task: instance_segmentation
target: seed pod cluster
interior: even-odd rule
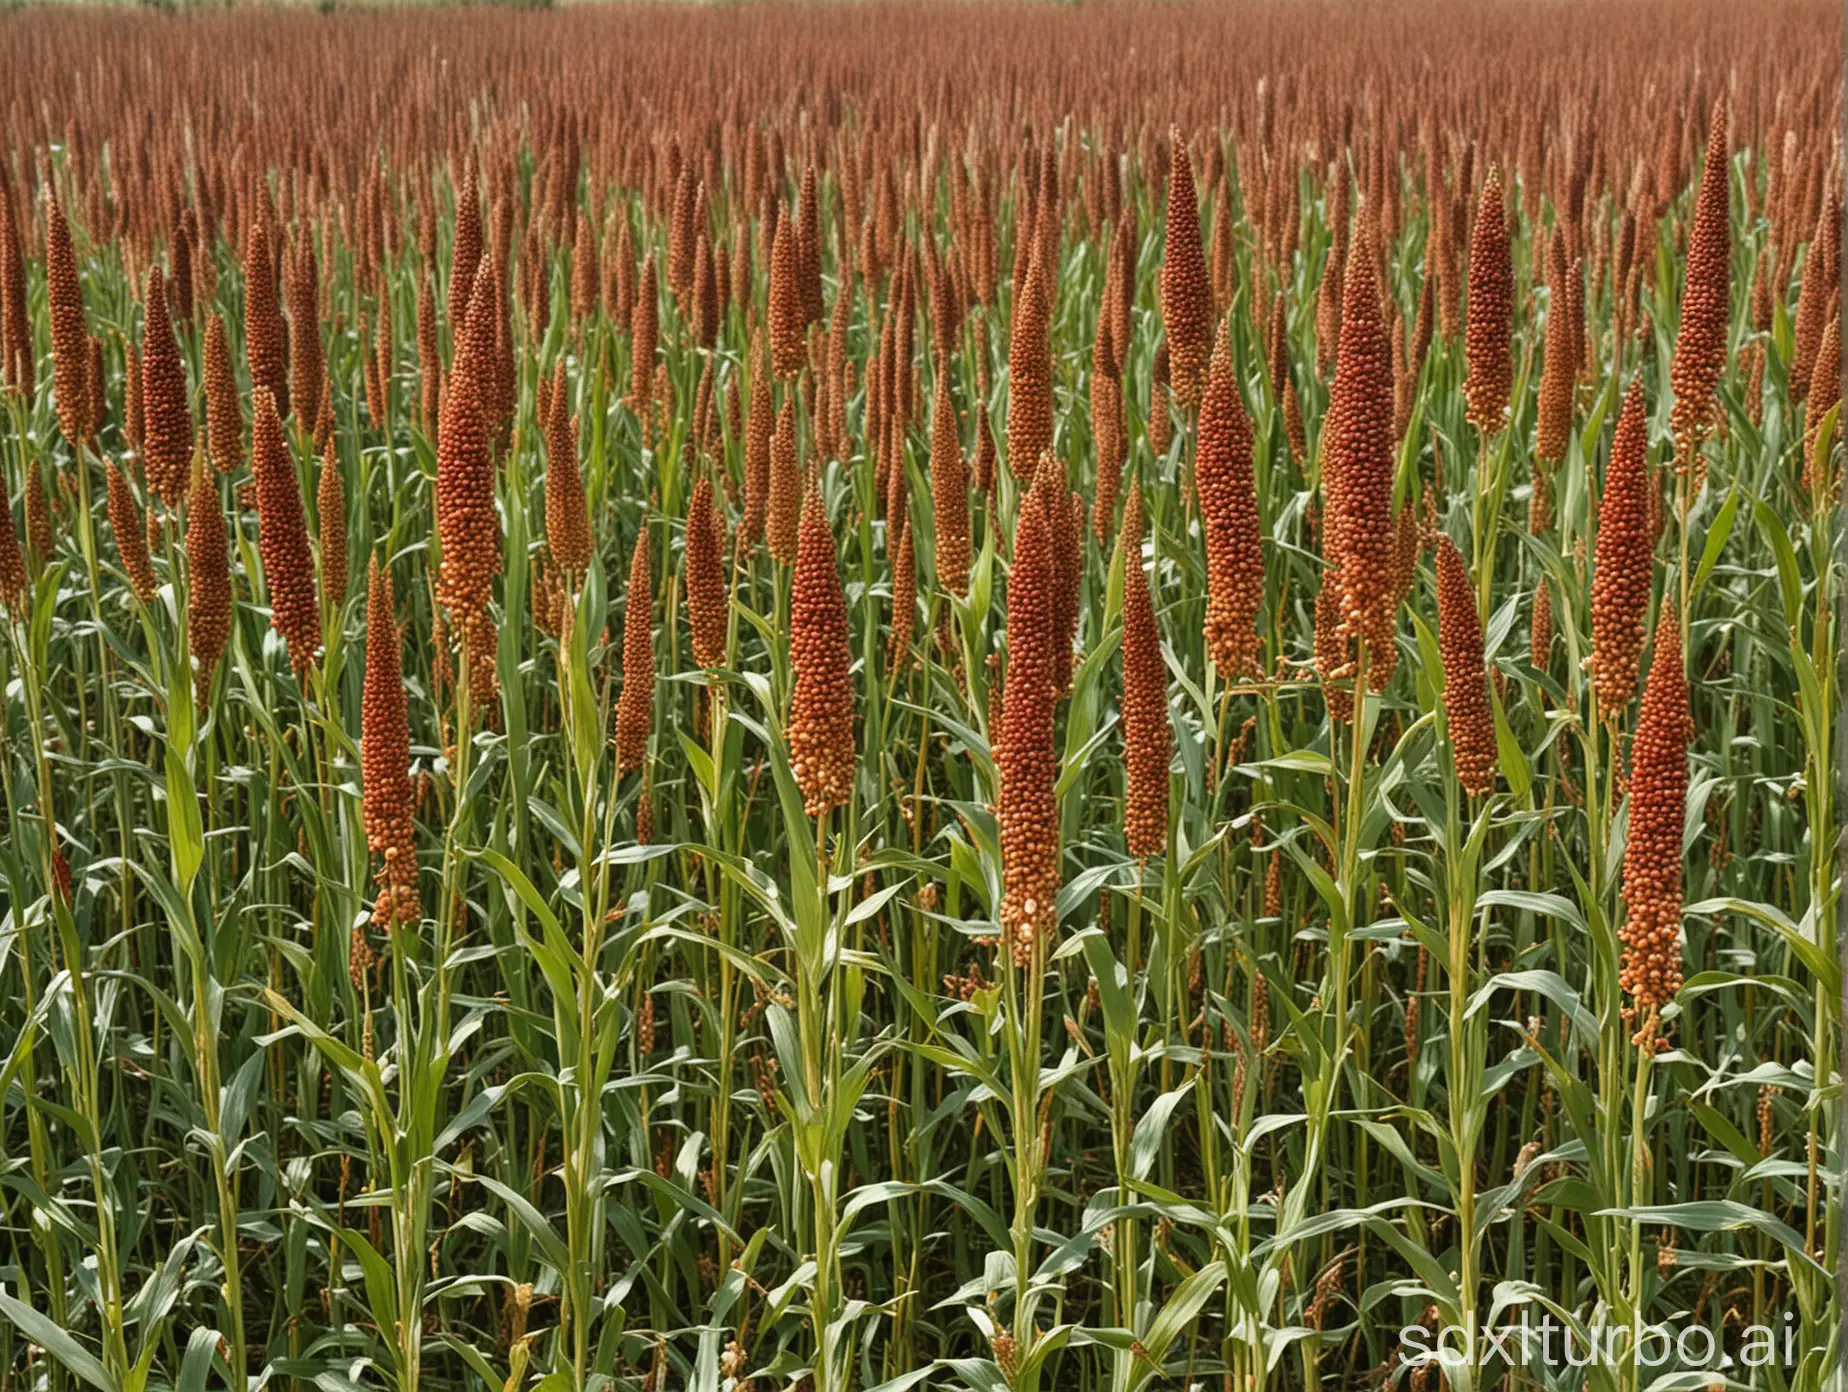
[[[171,330],[165,282],[158,264],[149,271],[141,364],[142,396],[142,452],[144,468],[152,490],[168,507],[177,507],[187,492],[193,444],[193,431],[186,372]]]
[[[1220,324],[1198,417],[1195,476],[1205,543],[1207,594],[1205,628],[1206,647],[1223,679],[1256,674],[1260,661],[1260,644],[1256,624],[1264,593],[1263,561],[1253,473],[1253,437],[1233,362],[1228,327]]]
[[[1591,593],[1593,686],[1601,711],[1612,717],[1626,707],[1635,691],[1647,608],[1653,581],[1654,532],[1651,524],[1642,378],[1639,374],[1631,383],[1618,421],[1600,504]]]
[[[1054,428],[1051,376],[1049,271],[1035,246],[1029,263],[1025,281],[1015,300],[1010,334],[1008,358],[1009,375],[1006,437],[1009,464],[1016,477],[1024,482],[1032,478],[1041,455],[1052,447]]]
[[[725,566],[725,522],[716,505],[710,479],[702,475],[696,484],[689,505],[685,535],[685,591],[694,658],[701,667],[714,668],[726,665],[729,600]]]
[[[577,426],[569,411],[563,358],[556,366],[546,422],[547,471],[545,485],[545,513],[548,544],[556,564],[570,576],[581,577],[588,570],[592,555],[592,542],[582,480],[578,464]]]
[[[270,598],[273,629],[284,638],[292,666],[300,673],[313,665],[320,647],[321,629],[314,568],[297,476],[273,397],[265,388],[256,391],[252,451],[253,472],[259,525],[259,550]]]
[[[1492,169],[1482,191],[1470,246],[1467,285],[1467,314],[1465,329],[1467,419],[1486,435],[1497,433],[1505,423],[1513,374],[1511,336],[1514,288],[1511,249],[1499,170]]]
[[[1692,729],[1679,626],[1673,603],[1664,603],[1655,628],[1654,653],[1631,754],[1622,892],[1626,911],[1621,935],[1623,950],[1620,979],[1641,1021],[1639,1043],[1654,1039],[1652,1018],[1682,986],[1680,927],[1683,893],[1683,837],[1688,783],[1687,750]]]
[[[401,644],[390,574],[375,554],[370,560],[366,617],[366,663],[362,696],[361,761],[363,819],[368,848],[378,860],[373,921],[388,929],[399,923],[416,923],[421,916],[416,863],[415,793],[410,777],[410,738],[401,660]]]
[[[1334,567],[1331,580],[1340,599],[1339,628],[1343,643],[1366,645],[1371,687],[1379,687],[1395,666],[1394,624],[1398,597],[1392,582],[1396,534],[1391,509],[1394,473],[1393,388],[1389,346],[1381,319],[1374,263],[1371,217],[1364,216],[1349,262],[1335,383],[1331,391],[1323,448],[1327,511],[1324,523],[1324,553]]]
[[[194,678],[196,702],[201,711],[206,710],[213,681],[230,634],[232,595],[226,528],[215,474],[205,466],[203,457],[195,457],[187,506],[186,530],[188,634],[195,665]]]
[[[1681,320],[1669,376],[1675,399],[1670,416],[1676,443],[1676,472],[1687,472],[1714,418],[1714,393],[1725,365],[1730,289],[1730,170],[1727,141],[1727,108],[1723,97],[1714,107],[1709,125],[1705,160],[1688,241],[1685,287],[1681,305]]]
[[[270,234],[266,217],[261,215],[251,225],[245,256],[245,349],[252,384],[253,402],[257,391],[268,391],[278,418],[287,418],[291,411],[284,326],[272,260]]]
[[[1142,566],[1143,507],[1139,485],[1132,484],[1122,535],[1125,558],[1123,612],[1123,688],[1122,713],[1126,785],[1123,825],[1129,853],[1142,859],[1160,853],[1165,848],[1168,827],[1169,771],[1172,743],[1167,700],[1167,671],[1147,577]]]
[[[1483,796],[1493,791],[1496,782],[1497,744],[1485,677],[1482,628],[1471,578],[1457,547],[1448,535],[1441,535],[1436,546],[1439,612],[1438,638],[1443,669],[1445,723],[1459,783],[1471,796]]]
[[[46,227],[45,277],[53,364],[53,386],[58,422],[67,442],[75,450],[87,439],[90,427],[90,398],[92,394],[91,348],[83,297],[69,225],[63,209],[54,193],[48,198],[45,217]]]
[[[1063,491],[1051,470],[1041,470],[1020,507],[1007,590],[1007,660],[997,762],[1000,779],[999,818],[1004,877],[1003,932],[1017,963],[1025,964],[1056,928],[1056,898],[1060,880],[1060,838],[1055,791],[1058,764],[1054,728],[1055,707],[1061,690],[1056,653],[1064,638],[1060,615],[1054,509],[1066,506]]]
[[[820,818],[850,798],[857,753],[855,730],[856,708],[852,682],[847,609],[837,562],[834,539],[819,489],[811,486],[804,503],[790,602],[790,654],[794,683],[786,732],[792,768],[809,816]]]
[[[933,398],[930,474],[936,573],[939,584],[958,596],[967,594],[971,554],[967,461],[962,451],[959,426],[949,386],[949,373],[940,366]]]
[[[9,507],[0,507],[5,516],[0,516],[0,604],[16,617],[21,615],[30,584],[24,557]]]
[[[646,526],[639,533],[632,553],[625,611],[622,662],[623,685],[617,708],[615,737],[618,774],[622,774],[643,768],[652,727],[656,675],[653,639],[653,615],[652,566]]]
[[[479,276],[442,402],[437,445],[435,512],[441,554],[437,595],[470,657],[475,695],[492,691],[494,682],[494,631],[489,612],[495,578],[501,570],[502,556],[488,413],[490,389],[484,385],[493,355],[493,276],[491,270]]]
[[[1196,187],[1191,161],[1177,127],[1169,135],[1170,157],[1164,250],[1160,281],[1163,327],[1168,347],[1170,376],[1174,399],[1184,407],[1197,403],[1213,335],[1211,291],[1205,265]]]
[[[215,313],[209,319],[206,332],[204,374],[208,447],[214,468],[223,473],[233,473],[242,466],[244,422],[223,316]]]
[[[793,564],[796,558],[802,495],[802,480],[798,457],[797,428],[793,398],[786,398],[777,417],[770,444],[769,494],[767,508],[767,544],[773,558],[783,565]]]

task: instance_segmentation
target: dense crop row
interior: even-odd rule
[[[869,1389],[1830,1386],[1839,1355],[1842,1120],[1836,792],[1841,174],[1838,36],[1826,7],[1427,1],[1364,12],[1285,2],[1259,8],[947,6],[191,14],[31,11],[0,20],[1,773],[0,1389]],[[1407,1361],[1407,1343],[1540,1324],[1711,1331],[1652,1367],[1470,1342],[1446,1370]],[[1748,1326],[1773,1330],[1774,1358],[1748,1361]]]

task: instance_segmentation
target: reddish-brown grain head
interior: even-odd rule
[[[784,399],[771,436],[769,487],[766,519],[768,547],[774,559],[783,565],[792,565],[796,560],[802,491],[794,401],[793,396]]]
[[[326,385],[325,356],[320,334],[319,272],[312,239],[305,237],[285,254],[285,289],[288,303],[289,369],[290,395],[299,414],[319,407]]]
[[[334,439],[330,434],[322,450],[317,491],[317,515],[321,555],[322,590],[327,609],[338,620],[346,602],[348,581],[347,517],[343,483]]]
[[[910,663],[916,616],[917,578],[915,552],[915,527],[907,523],[900,528],[899,539],[891,554],[892,618],[888,646],[888,673],[898,673]]]
[[[215,474],[199,459],[195,460],[187,506],[186,549],[188,585],[188,632],[192,654],[195,660],[194,683],[198,709],[206,709],[214,677],[230,634],[232,595],[225,522]]]
[[[652,566],[646,525],[639,533],[632,553],[624,620],[622,689],[617,708],[615,741],[619,774],[643,768],[652,726],[656,674],[653,641],[653,609]]]
[[[1727,109],[1724,99],[1715,104],[1709,127],[1705,161],[1688,244],[1680,326],[1670,370],[1670,381],[1675,395],[1671,418],[1676,444],[1676,469],[1685,472],[1714,421],[1714,394],[1725,365],[1730,288],[1730,169],[1727,145]]]
[[[217,470],[228,474],[242,467],[244,422],[241,402],[222,315],[214,312],[207,324],[204,374],[207,435],[211,460]]]
[[[268,227],[261,216],[251,226],[245,257],[245,349],[254,393],[260,389],[269,391],[279,418],[287,418],[290,408],[287,353],[280,303],[272,265]]]
[[[632,372],[629,405],[639,418],[646,420],[652,400],[659,328],[659,293],[655,261],[651,254],[644,260],[630,317],[631,357]]]
[[[1014,302],[1008,353],[1009,373],[1006,439],[1010,469],[1023,483],[1033,476],[1041,454],[1051,447],[1054,429],[1051,370],[1048,272],[1036,248],[1029,262],[1025,283]]]
[[[22,617],[24,604],[29,592],[29,577],[18,534],[15,530],[10,508],[0,503],[0,551],[0,602],[15,618]],[[28,488],[36,481],[28,480]]]
[[[436,591],[472,658],[492,656],[490,612],[494,582],[503,565],[485,387],[481,383],[493,356],[493,273],[486,269],[480,276],[442,399],[437,446],[435,513],[441,554]],[[476,672],[477,691],[490,688],[493,672]]]
[[[810,487],[804,504],[790,606],[790,652],[794,684],[786,733],[792,768],[809,816],[819,817],[850,799],[857,754],[848,619],[832,532],[818,488]]]
[[[1257,672],[1260,660],[1256,620],[1263,601],[1264,575],[1253,471],[1253,437],[1233,361],[1228,325],[1220,324],[1199,413],[1195,477],[1205,542],[1207,595],[1204,631],[1207,649],[1223,679]]]
[[[1568,267],[1563,233],[1556,229],[1550,241],[1548,260],[1548,310],[1544,336],[1544,357],[1537,404],[1535,453],[1538,460],[1553,464],[1564,458],[1572,423],[1578,344],[1582,329],[1571,320],[1568,276],[1579,273],[1576,266]]]
[[[1372,685],[1391,671],[1395,660],[1394,625],[1397,598],[1391,583],[1395,535],[1391,507],[1395,466],[1393,385],[1389,346],[1381,319],[1371,242],[1371,219],[1365,216],[1348,264],[1336,378],[1330,397],[1323,449],[1328,508],[1324,553],[1339,566],[1334,578],[1341,601],[1341,631],[1367,646]]]
[[[1680,937],[1683,894],[1683,849],[1688,781],[1687,752],[1692,726],[1678,621],[1673,602],[1664,602],[1656,625],[1652,663],[1636,734],[1632,742],[1622,892],[1626,910],[1620,980],[1642,1021],[1641,1038],[1653,1038],[1650,1017],[1673,998],[1683,982]]]
[[[797,243],[797,231],[791,218],[785,215],[778,220],[773,244],[768,291],[768,328],[774,373],[780,379],[794,378],[807,364],[807,317],[801,282],[801,253]]]
[[[259,526],[259,549],[272,610],[272,627],[284,638],[292,665],[300,672],[313,665],[320,644],[321,630],[313,561],[296,474],[273,398],[265,388],[256,389],[252,457]]]
[[[149,271],[142,358],[143,461],[149,484],[165,505],[177,507],[186,493],[193,446],[193,430],[186,371],[171,329],[165,282],[158,264]]]
[[[363,823],[370,853],[380,860],[375,870],[377,892],[372,920],[388,929],[397,923],[414,923],[421,917],[416,857],[415,792],[410,776],[410,742],[399,633],[390,574],[375,554],[370,561],[366,623],[366,655],[361,714],[361,762]]]
[[[1143,510],[1139,484],[1133,484],[1125,511],[1122,539],[1125,560],[1122,623],[1123,696],[1122,713],[1126,783],[1123,827],[1129,852],[1140,859],[1160,853],[1166,845],[1172,739],[1168,710],[1167,672],[1147,577],[1141,562]]]
[[[763,538],[770,496],[773,442],[776,425],[776,412],[772,398],[773,376],[767,342],[762,329],[752,330],[750,345],[750,389],[744,430],[745,502],[740,541],[748,548],[753,548]]]
[[[1619,417],[1600,504],[1591,593],[1592,645],[1592,683],[1599,705],[1607,717],[1614,717],[1628,704],[1635,690],[1647,608],[1653,580],[1654,531],[1651,524],[1642,374],[1632,380]]]
[[[1048,942],[1056,925],[1056,899],[1060,881],[1060,837],[1055,790],[1058,767],[1054,723],[1058,694],[1057,651],[1064,638],[1059,620],[1058,575],[1053,509],[1064,504],[1062,485],[1055,485],[1053,471],[1042,471],[1021,505],[1014,538],[1013,563],[1008,577],[1006,622],[1007,662],[997,761],[1000,779],[999,821],[1004,873],[1004,897],[1000,916],[1004,933],[1017,961],[1029,961],[1036,947]]]
[[[106,460],[107,501],[106,512],[116,543],[118,554],[133,591],[145,603],[153,599],[157,586],[150,558],[141,511],[125,478],[112,460]]]
[[[1499,171],[1492,169],[1483,188],[1470,241],[1465,332],[1467,419],[1486,435],[1497,433],[1505,423],[1512,381],[1512,321],[1514,288],[1511,249]]]
[[[545,427],[547,470],[545,485],[545,513],[548,544],[555,562],[567,575],[581,578],[589,569],[593,547],[584,489],[579,467],[577,429],[569,408],[563,357],[556,366]]]
[[[1471,578],[1457,547],[1448,535],[1440,535],[1437,546],[1437,568],[1439,615],[1438,636],[1444,679],[1443,703],[1446,727],[1459,783],[1472,796],[1484,796],[1495,789],[1497,759],[1496,733],[1487,694],[1482,629]]]
[[[1212,341],[1212,295],[1205,264],[1196,188],[1191,162],[1178,127],[1169,131],[1170,165],[1167,195],[1164,252],[1159,281],[1163,324],[1170,357],[1171,383],[1175,400],[1184,407],[1197,403]]]
[[[956,595],[967,593],[971,551],[967,461],[962,450],[960,431],[949,385],[950,375],[945,365],[940,363],[933,397],[930,481],[935,543],[935,566],[938,583]]]
[[[725,522],[717,508],[710,479],[702,474],[694,488],[689,505],[685,535],[685,591],[694,658],[702,668],[724,667],[726,659],[729,600],[725,564]]]
[[[46,292],[53,362],[53,386],[59,426],[74,450],[86,439],[89,425],[90,369],[90,342],[82,292],[68,220],[55,194],[48,194],[46,213]]]

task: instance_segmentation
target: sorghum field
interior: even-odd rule
[[[1839,908],[1840,14],[1818,0],[1087,6],[905,2],[861,7],[13,12],[0,19],[1,677],[0,1388],[10,1392],[1224,1389],[1837,1388],[1843,1144]],[[1660,1345],[1588,1357],[1596,1332],[1648,1327]],[[1494,1340],[1548,1321],[1551,1349]]]

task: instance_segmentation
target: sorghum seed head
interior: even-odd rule
[[[202,457],[195,458],[187,507],[186,551],[188,574],[188,639],[196,662],[194,677],[197,706],[204,711],[219,662],[230,634],[232,596],[225,523],[215,474],[205,467]]]
[[[1168,713],[1167,674],[1160,633],[1141,556],[1143,510],[1139,484],[1132,483],[1122,534],[1125,562],[1122,622],[1123,680],[1122,714],[1126,773],[1124,824],[1128,851],[1139,858],[1159,854],[1166,843],[1172,738]]]
[[[267,219],[261,213],[251,224],[245,258],[245,345],[253,392],[267,389],[279,419],[289,416],[290,402],[285,336],[277,287],[273,273]]]
[[[1710,120],[1705,161],[1688,244],[1680,326],[1669,375],[1675,398],[1671,416],[1676,445],[1676,470],[1686,471],[1714,419],[1714,393],[1725,364],[1730,287],[1730,169],[1727,145],[1727,109],[1724,98],[1717,101]]]
[[[1633,999],[1645,1033],[1651,1029],[1648,1018],[1674,997],[1682,982],[1679,936],[1683,891],[1683,844],[1688,780],[1687,751],[1692,726],[1678,619],[1672,602],[1665,602],[1658,617],[1651,670],[1632,747],[1627,800],[1628,822],[1623,881],[1624,916],[1621,984]]]
[[[1580,326],[1573,324],[1569,307],[1568,276],[1582,274],[1575,263],[1568,268],[1562,231],[1556,229],[1551,239],[1548,260],[1549,299],[1544,341],[1544,358],[1537,405],[1535,454],[1538,460],[1556,464],[1565,454],[1572,420]]]
[[[0,539],[0,601],[14,617],[21,617],[24,602],[29,592],[29,579],[18,535],[14,528],[10,507],[0,501]],[[27,485],[29,489],[37,484],[36,476],[28,475]]]
[[[149,553],[141,512],[125,478],[111,459],[106,464],[107,494],[106,512],[116,541],[118,554],[133,591],[145,603],[151,601],[157,589]]]
[[[401,659],[401,638],[395,615],[393,589],[389,572],[374,554],[370,561],[366,621],[366,662],[362,696],[361,759],[363,823],[369,849],[381,862],[376,869],[377,895],[373,917],[381,926],[417,921],[421,915],[417,885],[415,793],[409,774],[410,742]]]
[[[780,380],[796,377],[807,364],[807,317],[801,284],[800,249],[797,244],[797,230],[791,217],[785,215],[778,219],[773,243],[768,294],[768,325],[774,373]]]
[[[143,462],[150,488],[170,507],[177,507],[186,492],[193,445],[193,429],[185,368],[171,330],[164,278],[158,264],[149,271],[145,313],[142,358]]]
[[[321,630],[312,556],[297,479],[274,400],[266,388],[256,390],[252,451],[253,471],[259,521],[259,549],[271,603],[273,628],[285,638],[291,662],[298,671],[312,666],[320,644]]]
[[[1642,374],[1631,382],[1617,425],[1600,505],[1591,593],[1593,688],[1604,714],[1612,717],[1628,704],[1636,688],[1645,617],[1653,580],[1654,535],[1651,525]]]
[[[1548,671],[1554,635],[1552,601],[1550,582],[1543,575],[1536,584],[1532,600],[1530,631],[1530,663],[1538,671],[1544,674]]]
[[[1496,782],[1497,742],[1485,677],[1482,627],[1470,576],[1457,547],[1448,535],[1440,535],[1437,548],[1439,619],[1438,634],[1444,677],[1443,701],[1446,726],[1459,783],[1472,797],[1491,793]]]
[[[288,300],[289,366],[290,395],[299,414],[318,407],[325,387],[324,352],[320,336],[318,268],[312,238],[303,237],[285,256],[285,288]]]
[[[784,399],[771,436],[767,520],[768,549],[775,560],[784,565],[793,564],[796,558],[802,491],[794,401],[792,396]]]
[[[959,426],[949,386],[950,376],[945,362],[940,362],[933,399],[930,478],[935,544],[935,567],[939,585],[959,596],[967,593],[971,552],[967,462],[962,450]]]
[[[1007,435],[1010,469],[1023,481],[1032,477],[1041,454],[1051,447],[1054,429],[1051,381],[1049,268],[1043,265],[1037,245],[1029,262],[1026,282],[1015,300],[1010,330]]]
[[[438,576],[438,597],[471,657],[492,653],[489,611],[494,581],[501,569],[501,537],[497,510],[484,377],[491,369],[495,289],[492,268],[477,276],[473,303],[466,317],[442,401],[437,446],[435,512],[441,555]],[[491,661],[486,672],[476,671],[475,682],[492,682]]]
[[[847,611],[836,558],[834,538],[818,487],[810,486],[803,508],[790,608],[790,654],[795,679],[786,733],[792,768],[810,816],[819,817],[850,798],[856,759],[855,708]]]
[[[344,489],[334,440],[331,431],[323,448],[317,490],[317,512],[321,553],[322,592],[328,609],[338,619],[346,601],[348,578],[347,525]]]
[[[910,661],[912,640],[915,626],[916,592],[915,528],[907,520],[899,524],[899,539],[891,554],[892,618],[888,649],[888,673],[902,670]]]
[[[577,427],[569,411],[563,356],[555,370],[546,424],[547,470],[545,489],[545,512],[548,544],[556,563],[569,575],[581,578],[588,570],[592,554],[592,539],[578,459]]]
[[[1212,337],[1212,297],[1204,260],[1197,195],[1191,162],[1177,126],[1169,131],[1170,158],[1164,250],[1160,279],[1163,326],[1169,350],[1171,379],[1175,400],[1185,407],[1197,403]]]
[[[659,329],[659,293],[655,262],[652,255],[644,260],[630,320],[632,374],[629,404],[638,417],[645,420],[652,402]]]
[[[1370,213],[1365,212],[1348,264],[1336,378],[1332,388],[1323,448],[1327,509],[1323,552],[1338,566],[1334,576],[1340,600],[1340,630],[1345,639],[1366,643],[1373,686],[1382,683],[1395,664],[1394,628],[1397,599],[1392,587],[1394,532],[1391,505],[1396,468],[1393,393],[1390,351],[1381,317],[1374,262]]]
[[[1054,470],[1042,469],[1021,505],[1015,531],[1013,564],[1008,579],[1006,627],[1008,658],[999,755],[1000,793],[999,815],[1005,890],[1000,921],[1017,959],[1028,960],[1037,944],[1047,942],[1056,923],[1056,896],[1060,879],[1060,838],[1055,791],[1058,763],[1053,719],[1060,686],[1057,670],[1058,647],[1066,641],[1060,621],[1054,508],[1064,507],[1063,483]]]
[[[1512,381],[1511,334],[1514,286],[1510,243],[1499,170],[1491,169],[1482,192],[1470,244],[1467,289],[1467,317],[1465,329],[1467,419],[1486,435],[1496,433],[1503,427]]]
[[[46,213],[46,289],[53,361],[55,403],[60,427],[74,451],[88,435],[91,383],[90,344],[83,298],[68,221],[54,192],[48,194]]]
[[[213,466],[221,473],[235,472],[243,462],[243,414],[223,316],[215,312],[207,323],[204,370],[208,445]]]
[[[1255,673],[1261,658],[1256,619],[1263,602],[1264,574],[1253,470],[1253,439],[1232,357],[1228,325],[1221,322],[1199,411],[1195,476],[1206,549],[1207,599],[1205,618],[1205,642],[1222,679]]]
[[[700,666],[709,668],[725,666],[729,615],[728,583],[725,567],[725,521],[718,509],[710,479],[702,474],[691,496],[685,531],[685,580],[686,600],[694,657]]]
[[[652,564],[646,525],[639,531],[631,559],[625,614],[622,659],[623,684],[616,716],[616,749],[619,774],[643,768],[652,722],[656,673],[653,640],[653,613]]]
[[[767,340],[759,327],[752,331],[749,356],[750,386],[745,428],[745,508],[741,530],[743,544],[753,548],[763,536],[771,489],[773,441],[777,418],[772,396],[773,376]],[[787,443],[792,451],[795,443],[791,440]]]

